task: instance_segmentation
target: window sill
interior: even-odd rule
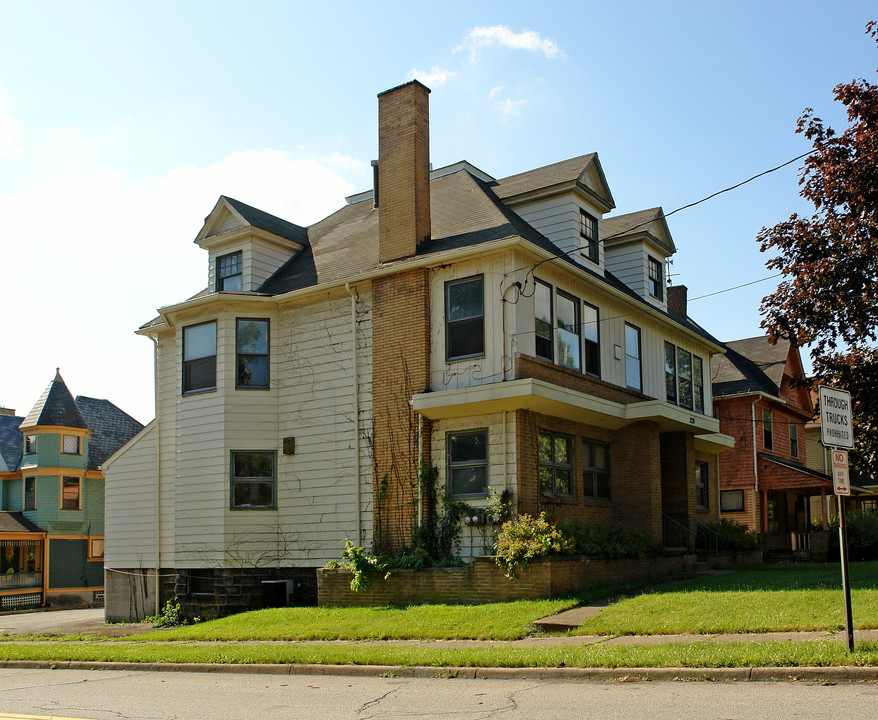
[[[481,354],[466,356],[446,358],[446,364],[451,364],[456,363],[463,362],[476,359],[483,359],[486,357],[485,353],[481,353]]]
[[[216,392],[217,388],[218,387],[214,386],[213,387],[190,390],[182,392],[182,396],[185,397],[194,395],[198,395],[212,392]]]

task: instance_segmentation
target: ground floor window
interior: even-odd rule
[[[231,509],[274,509],[276,505],[276,451],[231,451]]]
[[[584,489],[584,495],[585,499],[608,501],[612,499],[611,488],[610,445],[587,439],[584,439],[582,445],[582,454]]]
[[[94,537],[89,538],[88,553],[88,560],[102,561],[104,557],[104,537]]]
[[[736,490],[725,490],[720,493],[720,508],[722,512],[743,512],[745,508],[744,499],[744,489]]]
[[[447,434],[448,489],[452,497],[484,497],[488,492],[488,434],[486,429]]]
[[[695,466],[696,507],[700,509],[709,509],[709,467],[708,462],[696,461]]]
[[[572,497],[573,493],[572,486],[573,464],[572,440],[570,436],[540,430],[538,438],[538,456],[540,489],[543,494],[562,497]]]

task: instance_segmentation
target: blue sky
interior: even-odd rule
[[[837,128],[845,125],[831,88],[859,76],[875,83],[876,45],[864,32],[866,22],[878,16],[873,3],[777,2],[458,3],[126,2],[0,2],[0,298],[3,304],[0,404],[26,414],[59,368],[73,393],[110,399],[143,422],[152,418],[152,344],[132,333],[161,306],[189,297],[207,284],[206,254],[191,243],[220,194],[226,194],[300,224],[310,224],[341,205],[345,196],[370,187],[369,161],[377,156],[376,94],[415,77],[431,87],[431,160],[436,167],[465,159],[496,178],[592,151],[598,152],[620,214],[659,205],[669,212],[796,157],[810,148],[793,130],[806,106]],[[755,239],[758,230],[809,208],[798,197],[798,163],[667,219],[678,249],[672,272],[693,298],[769,276]],[[758,303],[777,281],[769,281],[689,303],[691,315],[717,337],[728,340],[760,334]]]

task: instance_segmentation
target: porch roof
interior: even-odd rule
[[[764,453],[758,453],[759,487],[764,490],[807,490],[818,491],[825,490],[831,493],[833,488],[832,479],[829,475],[814,470],[800,463]]]

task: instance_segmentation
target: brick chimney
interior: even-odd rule
[[[429,238],[431,230],[429,140],[429,88],[415,80],[379,94],[379,144],[378,179],[375,195],[377,200],[380,187],[379,214],[379,262],[387,262],[413,256],[423,242]]]
[[[667,306],[669,311],[687,318],[687,304],[688,288],[684,285],[678,285],[667,287]]]
[[[15,410],[11,408],[4,407],[0,407],[0,416],[10,416],[15,417]]]

